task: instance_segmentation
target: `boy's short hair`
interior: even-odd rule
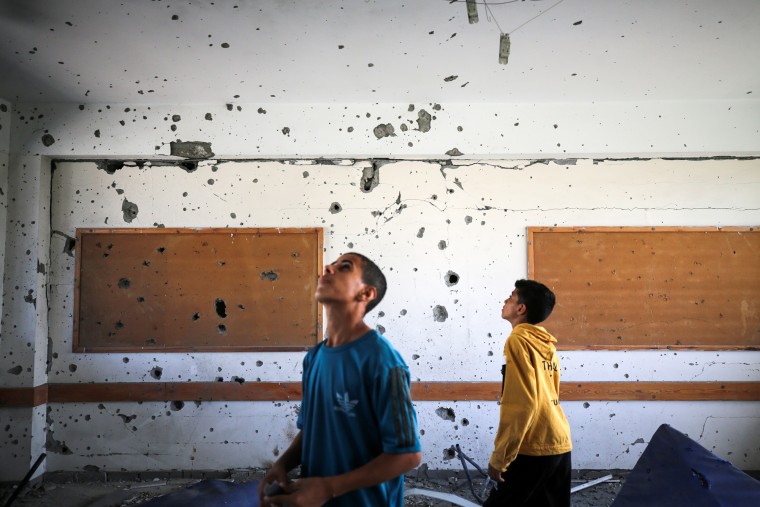
[[[535,325],[547,319],[553,311],[556,299],[554,293],[547,287],[543,284],[533,280],[520,279],[515,282],[515,286],[518,296],[518,303],[525,305],[527,322]]]
[[[348,254],[358,256],[361,260],[362,282],[366,285],[376,288],[377,297],[368,303],[365,310],[365,315],[377,306],[383,298],[387,289],[387,284],[385,276],[380,269],[372,260],[361,254],[354,252],[349,252]]]

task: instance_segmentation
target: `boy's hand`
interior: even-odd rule
[[[490,478],[494,481],[498,483],[503,483],[505,482],[502,476],[502,472],[496,469],[489,463],[488,470],[488,474]]]
[[[260,505],[270,505],[264,502],[265,497],[264,492],[265,488],[270,484],[276,481],[285,489],[288,482],[287,473],[282,466],[277,463],[275,463],[260,481],[258,486],[259,502]]]
[[[325,477],[315,477],[313,478],[305,478],[292,482],[285,487],[286,494],[279,495],[267,498],[268,503],[261,505],[268,505],[300,507],[318,507],[322,505],[333,498],[333,492]]]

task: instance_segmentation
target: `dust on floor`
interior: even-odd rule
[[[38,481],[26,487],[13,503],[13,507],[128,507],[137,506],[149,500],[186,487],[198,482],[201,478],[160,478],[136,480],[103,480],[87,482],[61,482],[60,476],[54,481]],[[420,473],[414,471],[405,477],[405,487],[409,489],[415,488],[452,494],[478,504],[473,491],[482,496],[484,484],[480,478],[474,478],[472,487],[462,471],[427,471]],[[628,471],[618,470],[608,471],[592,470],[586,471],[574,471],[574,487],[608,474],[614,475],[612,480],[577,492],[572,495],[572,507],[606,507],[610,505],[620,489]],[[414,495],[406,497],[404,506],[423,507],[440,507],[454,505],[449,502],[428,497]],[[264,472],[260,470],[233,471],[226,479],[236,482],[245,482],[261,478]],[[12,492],[12,485],[0,485],[0,501],[5,502]]]

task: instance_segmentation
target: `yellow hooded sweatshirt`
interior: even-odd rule
[[[501,398],[500,420],[494,443],[495,449],[490,459],[490,465],[501,472],[505,471],[518,454],[533,456],[544,456],[562,454],[572,450],[569,424],[559,402],[560,368],[555,345],[557,340],[541,326],[524,323],[516,325],[505,344],[504,353],[506,360],[505,380]]]

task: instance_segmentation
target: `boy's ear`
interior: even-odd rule
[[[518,304],[517,308],[517,312],[519,315],[523,315],[527,313],[527,307],[526,305],[521,303],[522,304]]]
[[[377,297],[377,290],[375,287],[367,285],[361,289],[358,295],[359,301],[363,302],[368,303],[373,300]]]

